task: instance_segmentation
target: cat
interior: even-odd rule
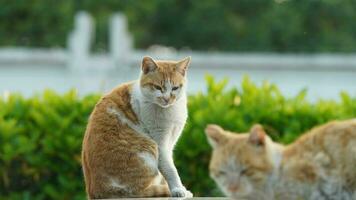
[[[333,121],[317,127],[304,134],[292,144],[286,146],[273,142],[266,133],[261,125],[256,124],[250,129],[249,133],[237,134],[227,131],[216,125],[208,125],[205,131],[209,143],[213,149],[209,167],[210,175],[225,195],[234,198],[243,198],[260,200],[269,199],[294,199],[341,200],[356,199],[356,119],[341,121]]]
[[[149,197],[169,196],[176,197],[192,197],[192,193],[183,186],[173,161],[172,152],[185,124],[187,117],[187,100],[186,93],[187,81],[186,77],[190,56],[180,61],[167,61],[159,60],[155,61],[149,57],[143,57],[140,76],[138,80],[122,84],[115,88],[99,100],[90,116],[83,141],[82,150],[82,162],[84,177],[88,198]]]

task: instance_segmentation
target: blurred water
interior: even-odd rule
[[[189,82],[188,93],[194,93],[198,91],[206,91],[205,74],[211,74],[218,80],[225,78],[229,79],[228,87],[239,86],[244,75],[248,75],[255,83],[260,84],[265,80],[276,83],[283,93],[288,96],[295,96],[302,88],[308,88],[308,93],[307,98],[313,101],[319,98],[330,99],[337,99],[339,95],[340,91],[346,91],[351,95],[356,96],[356,71],[336,71],[284,70],[254,70],[232,69],[204,69],[191,67],[188,72],[188,78]],[[19,92],[26,96],[30,96],[49,88],[61,93],[65,92],[73,88],[77,88],[78,92],[82,95],[93,92],[104,92],[108,91],[118,84],[131,80],[137,79],[139,72],[139,67],[122,70],[101,71],[99,70],[83,73],[73,72],[62,66],[50,66],[46,67],[30,66],[9,67],[3,66],[0,67],[0,93],[2,94],[6,91],[15,92]]]

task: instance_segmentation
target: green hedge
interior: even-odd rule
[[[95,50],[107,50],[108,30],[108,21],[111,14],[117,11],[123,12],[128,16],[130,31],[134,36],[136,47],[145,48],[153,44],[161,44],[181,48],[189,47],[198,50],[256,51],[323,52],[356,52],[356,0],[229,0],[207,0],[203,1],[183,0],[147,0],[143,1],[111,0],[63,0],[59,1],[53,0],[0,0],[0,45],[43,46],[65,46],[68,34],[72,30],[74,14],[81,9],[89,12],[95,17],[97,26],[95,46]]]
[[[99,97],[98,95],[92,96],[88,96],[82,99],[78,97],[74,91],[72,91],[64,95],[59,95],[51,91],[46,91],[38,96],[26,99],[18,95],[10,95],[7,100],[0,99],[0,199],[83,199],[84,195],[82,177],[82,172],[80,166],[80,155],[82,139],[88,117]]]
[[[42,94],[27,99],[15,94],[0,99],[0,199],[85,199],[82,174],[80,164],[80,154],[82,138],[89,115],[100,95],[91,95],[79,98],[73,90],[62,96],[51,91],[46,91]],[[233,88],[228,90],[225,86],[228,81],[215,82],[212,77],[207,77],[207,92],[193,95],[189,97],[189,116],[186,127],[175,151],[176,164],[183,181],[196,196],[214,196],[221,195],[213,182],[208,175],[208,164],[211,150],[206,141],[203,131],[207,123],[216,123],[228,129],[238,131],[246,131],[254,123],[260,123],[264,125],[268,133],[276,140],[286,143],[293,141],[298,135],[316,124],[320,124],[332,119],[340,119],[356,117],[356,98],[349,97],[346,93],[341,93],[340,101],[329,101],[321,100],[312,104],[305,99],[306,91],[301,91],[297,96],[290,98],[283,97],[276,86],[267,82],[260,86],[256,86],[246,77],[242,83],[241,89]]]

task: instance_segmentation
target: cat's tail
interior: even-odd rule
[[[82,165],[84,178],[85,186],[86,191],[88,199],[90,199],[89,196],[90,198],[91,185],[90,176],[91,178],[90,171],[88,168],[88,165],[85,154],[86,153],[82,152]]]

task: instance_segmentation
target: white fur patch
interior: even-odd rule
[[[162,182],[163,177],[161,173],[159,172],[158,174],[153,180],[151,184],[154,185],[160,185]]]
[[[152,171],[156,171],[158,168],[158,163],[155,157],[151,154],[147,152],[141,152],[137,154],[139,155],[138,156],[144,161],[145,165],[152,169]]]
[[[266,137],[266,143],[268,151],[268,156],[271,160],[273,164],[273,173],[271,177],[270,175],[270,181],[276,181],[277,178],[278,180],[280,166],[283,158],[282,157],[282,146],[279,145],[274,143],[273,142],[269,137]]]
[[[182,184],[173,162],[172,153],[175,143],[180,135],[186,121],[188,115],[186,94],[184,84],[179,93],[181,97],[177,96],[177,100],[170,106],[165,108],[161,106],[157,105],[157,97],[150,91],[140,87],[139,81],[136,81],[133,86],[131,97],[131,102],[132,108],[138,117],[142,128],[150,138],[154,140],[160,147],[160,155],[159,157],[160,171],[171,187],[171,188],[182,187]],[[152,167],[152,169],[158,171],[158,161],[151,155],[144,155],[148,153],[139,154],[146,164]]]
[[[110,182],[112,183],[110,183],[112,187],[116,188],[120,188],[126,190],[127,187],[119,182],[117,179],[111,178],[110,177]]]
[[[170,81],[171,80],[166,80],[165,83],[165,87],[166,89],[164,93],[163,92],[163,97],[168,98],[170,97],[172,90],[172,85]]]
[[[124,114],[120,111],[116,109],[112,108],[108,108],[107,111],[109,114],[113,114],[117,116],[118,118],[122,123],[127,125],[131,128],[137,132],[141,134],[146,135],[144,131],[140,126],[135,124],[130,120],[126,118]]]

